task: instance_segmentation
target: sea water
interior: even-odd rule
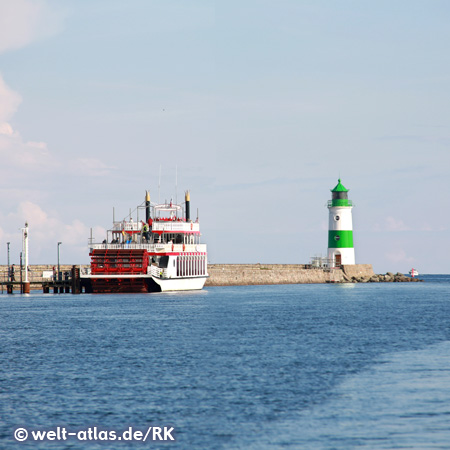
[[[423,276],[425,283],[393,283],[210,287],[198,292],[169,294],[75,295],[40,294],[0,296],[0,449],[132,449],[136,448],[193,449],[339,449],[450,448],[450,276]],[[146,431],[149,426],[173,428],[174,441],[123,441],[106,442],[93,439],[79,440],[74,436],[67,439],[17,442],[14,437],[15,429],[55,431],[58,427],[74,432],[92,429],[122,432],[129,429]]]

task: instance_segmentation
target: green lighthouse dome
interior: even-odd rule
[[[344,187],[341,182],[341,179],[338,179],[338,184],[331,190],[332,194],[332,197],[331,206],[351,206],[351,202],[349,202],[348,197],[348,192],[349,190]]]

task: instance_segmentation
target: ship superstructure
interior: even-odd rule
[[[133,220],[131,215],[119,222],[113,221],[113,227],[107,231],[106,239],[99,243],[90,242],[91,269],[89,273],[82,275],[82,282],[85,286],[86,292],[103,293],[126,292],[153,292],[203,289],[207,276],[207,245],[200,242],[200,226],[198,218],[194,221],[190,218],[190,194],[187,190],[185,198],[185,208],[171,201],[160,204],[151,204],[149,192],[146,193],[145,206],[145,220]]]

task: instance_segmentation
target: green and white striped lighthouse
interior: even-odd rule
[[[341,183],[340,178],[335,188],[331,190],[332,194],[332,200],[328,201],[329,217],[328,248],[328,259],[332,267],[337,267],[348,264],[355,264],[355,256],[353,242],[352,209],[353,208],[352,201],[348,199],[348,191]]]

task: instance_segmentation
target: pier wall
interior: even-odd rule
[[[43,275],[49,275],[53,273],[53,267],[57,268],[56,264],[41,264],[39,265],[29,265],[28,278],[31,284],[36,283],[41,283],[48,280],[49,278]],[[0,265],[0,282],[6,282],[8,278],[8,265]],[[60,271],[63,277],[65,272],[71,272],[73,265],[60,264]],[[20,281],[20,265],[15,264],[15,280],[16,282]],[[89,265],[82,265],[78,266],[82,268],[89,268]],[[24,278],[24,271],[22,275]]]
[[[357,277],[374,275],[372,265],[368,264],[360,265],[345,266],[341,269],[321,269],[299,264],[213,264],[208,266],[208,270],[210,277],[206,282],[206,286],[249,285],[289,284],[319,283],[348,281],[353,276]]]
[[[356,264],[354,265],[344,265],[342,266],[343,272],[348,278],[352,278],[353,277],[357,278],[366,277],[371,277],[375,275],[373,268],[371,264]]]

